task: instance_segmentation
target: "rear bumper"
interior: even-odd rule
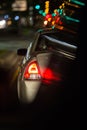
[[[60,102],[60,98],[64,90],[64,88],[63,88],[61,83],[51,84],[52,85],[48,84],[44,84],[40,82],[42,81],[22,81],[20,84],[18,81],[18,97],[20,102],[24,104],[37,104],[41,106],[42,103],[42,107],[44,105],[48,106],[54,104],[54,103],[58,103]]]

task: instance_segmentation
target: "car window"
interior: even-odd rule
[[[58,32],[49,34],[45,35],[54,39],[66,42],[71,44],[76,45],[78,44],[78,37],[77,33],[73,34],[69,32],[68,34],[65,30],[65,32],[61,31],[60,32],[56,33]]]
[[[71,51],[78,49],[77,48],[77,41],[73,40],[75,39],[73,35],[68,35],[66,33],[62,34],[64,35],[56,33],[54,34],[50,33],[52,34],[45,34],[40,36],[38,40],[38,45],[37,43],[35,51],[50,50],[56,50],[63,49],[67,49]],[[68,36],[68,40],[66,40],[67,38],[66,37]]]
[[[50,40],[45,37],[45,35],[44,35],[40,36],[40,37],[38,41],[38,43],[36,47],[35,51],[38,51],[49,50],[53,48],[53,46]]]

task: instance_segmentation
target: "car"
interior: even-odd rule
[[[30,43],[29,44],[28,48],[19,48],[17,51],[17,55],[22,56],[24,56],[23,57],[19,65],[19,71],[17,81],[17,89],[18,99],[20,103],[25,104],[31,104],[37,102],[43,102],[47,104],[50,104],[60,100],[62,101],[63,100],[63,93],[65,93],[64,95],[66,95],[64,99],[65,101],[69,95],[70,96],[68,100],[70,100],[72,96],[72,87],[75,82],[74,82],[76,74],[76,68],[77,64],[76,59],[76,55],[78,47],[79,42],[77,34],[74,34],[65,30],[56,29],[48,28],[43,28],[38,30],[35,32],[35,36],[32,42]]]

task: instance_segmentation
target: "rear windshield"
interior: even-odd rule
[[[76,50],[77,48],[78,42],[75,36],[73,35],[71,35],[66,33],[62,34],[64,33],[60,34],[62,33],[57,33],[53,34],[55,33],[51,34],[53,33],[47,33],[49,34],[44,35],[46,34],[40,36],[38,41],[38,45],[36,46],[36,50],[40,50],[38,51],[43,50],[52,49],[59,50],[57,49],[71,50]]]

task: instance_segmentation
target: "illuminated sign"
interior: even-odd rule
[[[26,11],[27,9],[27,1],[25,0],[15,0],[15,1],[12,5],[12,10],[15,11]]]

